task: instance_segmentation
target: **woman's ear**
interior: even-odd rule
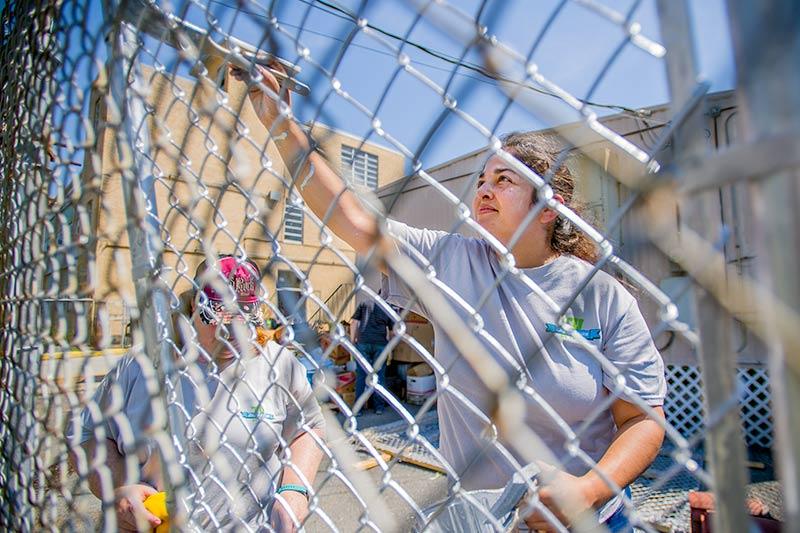
[[[559,216],[556,210],[549,208],[544,208],[539,216],[539,221],[545,225],[549,224],[555,220]],[[557,193],[553,195],[553,199],[557,202],[563,205],[564,203],[564,199],[561,195]]]

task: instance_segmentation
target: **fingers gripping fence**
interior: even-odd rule
[[[370,4],[221,2],[9,2],[3,7],[2,96],[2,368],[0,375],[2,526],[15,530],[151,529],[168,518],[171,528],[196,529],[503,531],[526,520],[534,530],[620,530],[620,520],[643,530],[689,530],[689,489],[714,490],[717,526],[724,532],[746,528],[744,443],[775,445],[784,458],[796,456],[798,425],[790,408],[797,372],[797,301],[776,297],[772,286],[789,291],[782,266],[796,250],[735,255],[773,222],[746,202],[744,179],[759,176],[774,199],[795,162],[774,154],[797,141],[796,122],[759,142],[760,131],[718,155],[704,153],[707,106],[716,132],[737,113],[728,95],[708,95],[708,83],[698,83],[684,2],[657,2],[661,36],[636,21],[642,1],[621,12],[594,0],[553,1],[528,48],[506,42],[494,32],[516,7],[487,1],[471,12],[458,2],[401,2],[391,8],[412,16],[403,30],[372,22]],[[543,43],[574,17],[613,28],[614,45],[578,93],[533,59],[544,53]],[[629,50],[666,64],[672,104],[644,112],[595,101]],[[427,159],[445,125],[478,136],[484,149],[436,167]],[[433,100],[429,115],[403,118],[432,124],[416,138],[389,118],[394,102]],[[797,473],[789,459],[781,465],[785,507],[770,514],[797,518]],[[347,74],[366,48],[392,63],[385,77]],[[505,137],[502,124],[513,113],[525,113],[543,132]],[[490,86],[497,111],[492,117],[468,105],[481,84]],[[732,34],[750,35],[737,2],[730,2]],[[797,210],[784,201],[770,216],[780,222]],[[796,31],[787,15],[772,21],[776,33]],[[448,44],[448,54],[418,40],[418,33]],[[746,82],[754,60],[737,56]],[[330,22],[329,33],[319,35],[317,20]],[[375,96],[359,91],[366,76]],[[580,210],[572,188],[591,209]],[[747,388],[736,388],[736,366]],[[709,209],[706,196],[723,199]]]

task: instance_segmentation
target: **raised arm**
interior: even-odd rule
[[[374,245],[378,234],[377,223],[374,216],[363,205],[352,191],[347,189],[343,181],[329,165],[323,156],[315,150],[311,140],[296,122],[291,114],[291,99],[288,91],[283,92],[284,101],[279,104],[275,99],[261,88],[261,83],[277,95],[281,93],[280,85],[274,76],[264,67],[256,66],[261,79],[252,81],[249,74],[236,68],[232,69],[233,77],[249,84],[248,94],[256,114],[275,140],[275,144],[291,175],[297,177],[298,191],[314,214],[321,219],[325,219],[331,230],[359,253],[364,254]],[[283,70],[279,63],[275,63],[272,68]],[[286,113],[282,116],[280,110],[281,106]]]

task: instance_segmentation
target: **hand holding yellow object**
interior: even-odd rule
[[[145,499],[143,503],[146,509],[162,521],[160,525],[155,528],[155,533],[168,533],[169,529],[169,518],[166,501],[166,492],[158,492]]]

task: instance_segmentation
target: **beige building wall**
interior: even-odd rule
[[[284,216],[287,199],[287,186],[291,180],[273,142],[266,143],[267,133],[255,115],[244,93],[244,85],[234,80],[224,80],[224,93],[210,82],[174,77],[145,68],[144,74],[149,92],[146,99],[153,109],[149,122],[158,217],[162,226],[165,268],[161,277],[176,295],[188,290],[196,267],[204,258],[204,253],[245,253],[257,261],[266,275],[264,281],[275,302],[275,284],[280,271],[288,271],[290,262],[307,275],[314,295],[324,302],[338,290],[352,286],[354,274],[330,248],[320,249],[321,232],[309,217],[304,215],[302,243],[285,239]],[[97,303],[100,318],[93,328],[118,342],[128,318],[127,308],[135,304],[121,170],[115,139],[116,129],[106,126],[115,121],[103,94],[92,95],[92,117],[97,135],[97,154],[88,156],[82,178],[84,183],[93,185],[94,194],[89,201],[94,235],[94,260],[81,265],[88,291]],[[359,148],[378,157],[380,185],[402,177],[405,161],[400,153],[368,142]],[[334,167],[339,169],[341,145],[360,147],[359,139],[320,125],[313,128]],[[353,250],[336,237],[331,243],[350,263],[356,259]],[[305,311],[310,318],[319,307],[309,300]],[[343,315],[348,319],[351,309],[344,309]]]
[[[576,178],[576,197],[585,205],[584,216],[610,240],[617,254],[635,267],[669,295],[685,284],[685,274],[665,254],[655,249],[641,233],[642,222],[631,211],[612,227],[608,227],[632,193],[621,182],[638,178],[643,172],[643,166],[621,150],[579,123],[540,132],[546,135],[569,137],[577,147],[569,164]],[[413,176],[401,191],[399,183],[381,188],[377,195],[386,206],[395,201],[390,217],[420,227],[472,234],[469,228],[459,223],[457,207],[438,192],[421,176]],[[724,247],[727,260],[738,265],[741,272],[753,274],[754,262],[752,224],[748,224],[748,200],[744,184],[715,191],[720,197],[718,210],[713,214],[730,227],[732,236]],[[474,191],[475,180],[487,157],[487,150],[481,149],[427,170],[427,174],[470,207]],[[646,151],[652,147],[671,117],[667,105],[647,109],[648,119],[635,118],[628,115],[617,115],[601,119],[602,123]],[[710,149],[722,149],[735,142],[735,106],[733,94],[725,91],[708,97],[707,141]],[[666,333],[656,337],[656,343],[668,362],[678,364],[696,364],[696,356],[692,348],[679,337]],[[739,362],[743,364],[761,363],[765,355],[763,344],[747,331],[744,324],[736,324],[733,343],[738,349]],[[637,298],[651,327],[659,322],[658,305],[642,292]],[[683,319],[693,326],[695,321],[691,289],[677,302]],[[669,165],[672,155],[670,144],[657,155],[662,166]],[[676,201],[672,206],[676,214],[676,224],[680,213],[680,203]],[[377,277],[368,281],[377,287]]]

